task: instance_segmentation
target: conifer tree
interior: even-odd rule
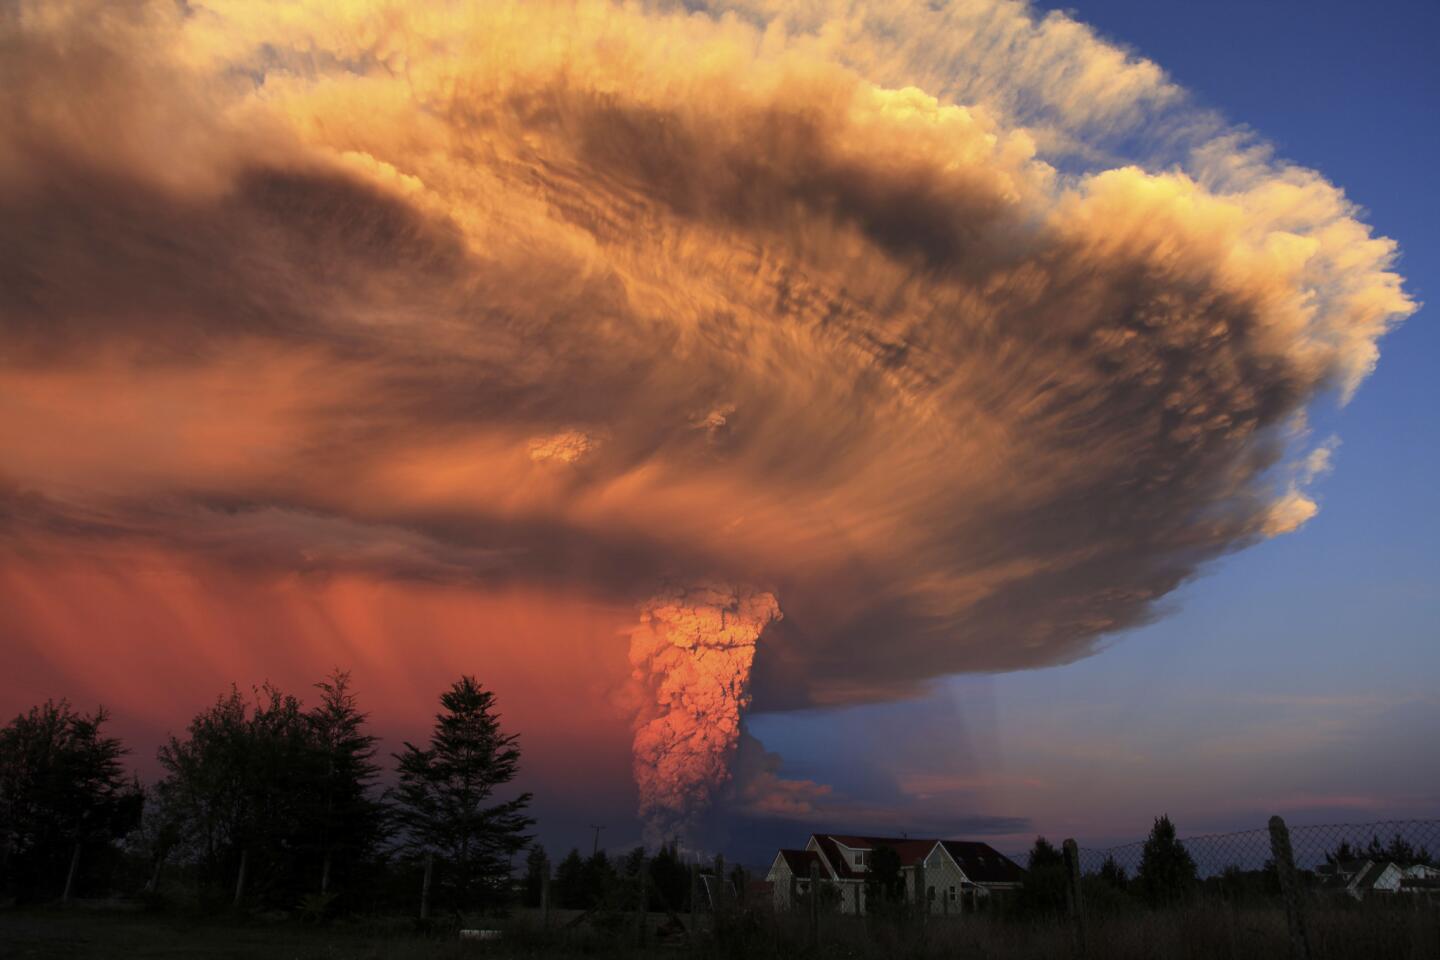
[[[321,855],[320,894],[329,893],[335,860],[352,862],[372,851],[383,830],[383,806],[371,793],[380,768],[374,761],[378,738],[364,731],[367,715],[359,710],[357,699],[351,691],[349,673],[337,670],[314,686],[321,692],[321,701],[306,714],[316,758],[311,819]]]
[[[429,876],[435,870],[437,884],[457,910],[488,904],[502,898],[511,858],[532,840],[525,831],[535,822],[525,813],[532,796],[527,792],[508,800],[497,800],[494,794],[516,776],[520,757],[517,735],[503,733],[495,706],[494,693],[483,689],[472,676],[463,676],[440,696],[441,705],[427,746],[422,748],[407,742],[397,756],[399,783],[393,793],[396,820],[405,832],[404,848],[425,858],[427,866],[426,894],[422,894],[422,916],[428,914]]]
[[[1175,827],[1168,817],[1163,815],[1155,820],[1152,830],[1143,847],[1141,860],[1136,877],[1136,883],[1143,897],[1153,905],[1172,905],[1184,899],[1195,889],[1198,879],[1196,864],[1186,848],[1177,838]]]

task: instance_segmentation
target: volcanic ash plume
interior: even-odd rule
[[[635,721],[634,774],[639,790],[640,815],[646,824],[647,840],[658,841],[685,830],[707,806],[715,789],[729,777],[729,761],[740,735],[740,713],[749,703],[747,687],[758,638],[768,625],[783,616],[773,593],[707,583],[699,587],[669,589],[643,604],[639,624],[632,634],[630,658],[643,699]]]

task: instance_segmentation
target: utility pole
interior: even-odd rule
[[[600,831],[604,829],[604,825],[591,824],[590,827],[594,832],[594,838],[592,846],[592,857],[598,853],[598,839]]]

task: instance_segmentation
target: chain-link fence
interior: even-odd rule
[[[1353,824],[1332,824],[1288,827],[1295,867],[1316,881],[1351,873],[1367,862],[1373,865],[1392,863],[1421,879],[1431,872],[1440,878],[1440,819],[1421,820],[1395,820]],[[1175,840],[1194,863],[1197,876],[1202,880],[1272,870],[1274,856],[1269,828],[1228,833],[1196,836]],[[1145,859],[1147,840],[1101,849],[1080,847],[1081,873],[1116,878],[1137,876]]]

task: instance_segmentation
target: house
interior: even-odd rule
[[[833,834],[813,834],[803,850],[779,850],[765,879],[771,883],[776,909],[791,908],[795,897],[808,896],[812,865],[839,912],[865,914],[868,894],[866,888],[873,852],[880,847],[889,847],[898,853],[908,901],[916,901],[916,877],[924,869],[924,895],[932,914],[965,913],[983,908],[990,898],[1019,888],[1026,874],[1023,869],[985,843],[934,839],[888,838]]]
[[[1394,862],[1360,859],[1321,865],[1316,871],[1325,887],[1342,892],[1358,900],[1372,893],[1420,893],[1440,889],[1440,869],[1423,864],[1403,865]]]

